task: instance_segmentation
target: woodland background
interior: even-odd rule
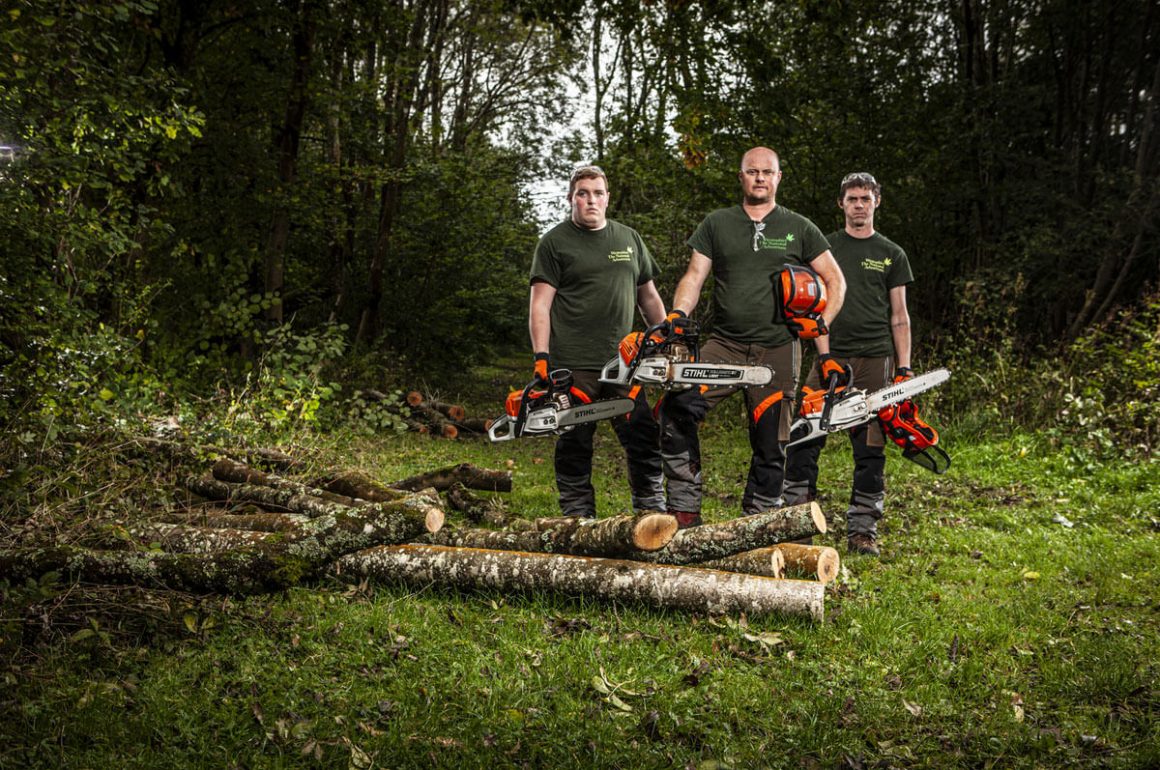
[[[102,2],[24,0],[6,5],[0,35],[0,141],[15,148],[0,163],[0,416],[37,436],[90,415],[180,412],[194,400],[255,387],[260,372],[280,391],[267,417],[314,419],[361,386],[421,375],[436,382],[526,343],[526,272],[538,233],[563,215],[566,174],[578,162],[600,162],[611,176],[612,216],[639,229],[663,266],[662,293],[668,299],[688,257],[685,240],[705,212],[737,200],[737,158],[754,143],[778,149],[786,173],[778,200],[830,229],[840,226],[836,182],[850,170],[870,170],[885,186],[878,228],[907,249],[918,277],[910,292],[918,366],[970,366],[987,378],[986,394],[974,385],[955,402],[981,409],[999,397],[1001,417],[1046,422],[1039,398],[1015,398],[1028,379],[1043,378],[1057,419],[1063,395],[1094,401],[1099,412],[1122,400],[1145,402],[1112,423],[1136,425],[1149,452],[1156,433],[1138,421],[1155,395],[1158,165],[1156,96],[1160,83],[1157,7],[1145,0],[1009,2],[611,2],[226,0]],[[1120,350],[1097,376],[1107,343]]]
[[[765,2],[658,0],[10,0],[0,5],[0,555],[117,545],[130,556],[158,554],[130,532],[190,503],[179,480],[206,471],[210,454],[277,446],[315,472],[349,467],[385,482],[461,462],[510,470],[513,491],[490,501],[519,519],[557,514],[550,441],[441,440],[407,431],[403,394],[413,388],[489,417],[531,375],[526,320],[528,270],[538,234],[565,216],[566,177],[576,163],[599,162],[612,181],[611,216],[638,229],[662,266],[661,295],[669,300],[689,255],[684,242],[706,212],[737,201],[737,161],[755,143],[779,150],[785,175],[777,200],[830,230],[840,226],[837,183],[849,171],[871,171],[885,186],[877,227],[907,250],[917,279],[909,291],[917,370],[947,365],[955,376],[920,400],[955,465],[937,478],[889,452],[882,559],[847,555],[840,520],[849,486],[849,449],[838,439],[823,452],[821,501],[844,566],[826,590],[826,619],[709,617],[594,599],[315,580],[274,594],[244,597],[75,582],[63,571],[0,581],[0,767],[806,767],[1156,767],[1160,762],[1160,637],[1155,565],[1160,563],[1160,276],[1158,119],[1160,6],[1147,0],[856,0]],[[708,522],[734,520],[749,454],[740,411],[720,408],[703,427]],[[622,454],[601,427],[594,476],[601,516],[628,510]]]

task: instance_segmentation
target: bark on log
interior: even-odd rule
[[[680,530],[669,544],[662,549],[636,557],[643,561],[681,565],[696,564],[759,548],[775,545],[781,542],[826,532],[826,522],[820,507],[815,501],[801,505],[772,510],[719,523],[701,525]]]
[[[130,585],[205,593],[255,594],[282,590],[297,583],[314,571],[306,560],[272,549],[242,549],[211,555],[129,551],[125,552],[95,551],[66,546],[53,548],[0,553],[0,579],[21,580],[40,577],[50,572],[60,572],[70,579],[86,583]]]
[[[331,513],[311,520],[299,534],[242,533],[250,542],[247,546],[210,554],[96,551],[67,547],[0,553],[0,579],[19,580],[37,578],[49,571],[64,571],[70,578],[87,582],[131,584],[200,592],[252,593],[279,590],[319,574],[342,555],[382,544],[397,544],[410,541],[430,527],[435,519],[442,524],[442,512],[420,495],[402,500],[353,508],[331,505]],[[286,491],[250,486],[252,490],[289,496]],[[203,484],[229,486],[223,482],[202,479]]]
[[[838,551],[830,547],[814,546],[786,543],[781,543],[777,547],[783,555],[787,574],[800,574],[814,576],[824,584],[831,582],[838,574],[840,566],[840,557]]]
[[[779,579],[785,577],[785,560],[779,546],[772,546],[746,551],[719,559],[710,560],[697,565],[706,568],[757,575]]]
[[[328,491],[360,500],[375,502],[384,502],[401,499],[407,496],[407,492],[383,485],[363,473],[353,472],[344,472],[317,480],[314,484]]]
[[[637,558],[664,547],[677,533],[677,520],[670,515],[652,512],[636,516],[621,516],[595,520],[572,517],[551,520],[556,525],[538,530],[503,530],[497,531],[478,529],[459,530],[448,527],[438,533],[421,538],[419,542],[451,547],[546,553],[565,553],[573,555],[621,558]]]
[[[512,472],[479,468],[468,463],[458,465],[416,475],[391,484],[396,489],[415,491],[429,487],[444,491],[457,482],[468,488],[489,491],[510,492],[512,487]]]
[[[307,515],[313,518],[331,519],[341,516],[353,517],[372,516],[379,512],[420,524],[415,534],[425,531],[431,533],[437,532],[443,525],[445,514],[430,498],[420,495],[410,495],[399,500],[353,507],[327,501],[289,489],[282,489],[246,484],[233,484],[205,478],[191,478],[186,481],[185,486],[199,495],[215,499],[244,500],[277,507]],[[403,542],[410,537],[393,542]]]
[[[295,533],[280,533],[231,528],[200,527],[159,522],[136,524],[128,528],[129,535],[139,543],[146,545],[156,544],[161,550],[172,553],[187,553],[204,554],[219,553],[273,542],[275,538],[295,538]]]
[[[461,484],[455,483],[446,492],[447,499],[452,508],[461,512],[471,521],[475,523],[485,522],[495,527],[501,527],[506,525],[508,517],[500,507],[471,493],[468,489]]]
[[[199,527],[248,530],[260,532],[279,532],[300,530],[303,525],[311,520],[310,517],[300,514],[268,513],[246,514],[232,514],[224,512],[206,512],[200,513],[170,514],[160,517],[157,522]]]
[[[425,400],[424,405],[438,412],[451,421],[458,422],[464,420],[466,416],[466,410],[462,405],[456,404],[449,404],[435,400]]]
[[[712,570],[558,554],[525,553],[415,545],[377,547],[342,557],[336,566],[337,573],[396,580],[418,588],[434,583],[465,589],[489,588],[507,591],[556,591],[573,595],[642,602],[651,606],[717,614],[743,612],[752,617],[769,613],[806,615],[817,621],[823,620],[824,586],[816,581],[775,580],[758,576]]]
[[[492,419],[482,418],[464,418],[455,422],[455,424],[460,430],[476,434],[485,434],[491,426],[493,421]]]
[[[311,486],[272,474],[262,472],[245,465],[226,458],[221,458],[212,466],[212,476],[218,480],[231,483],[260,485],[317,498],[330,503],[351,507],[360,504],[354,498],[324,489]]]

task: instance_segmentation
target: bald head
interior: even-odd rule
[[[743,174],[747,167],[753,167],[755,166],[779,169],[779,156],[775,151],[769,148],[758,146],[750,149],[742,156],[740,170]]]
[[[738,176],[741,184],[745,205],[756,207],[773,207],[776,203],[775,198],[777,189],[781,176],[779,159],[777,153],[767,147],[755,147],[746,152],[742,158]]]

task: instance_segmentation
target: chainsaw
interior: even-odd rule
[[[657,386],[667,390],[680,390],[695,386],[726,387],[742,387],[768,385],[773,379],[773,371],[769,366],[699,362],[699,332],[696,323],[686,319],[684,331],[677,331],[663,323],[650,327],[644,332],[632,332],[620,341],[618,356],[610,360],[601,371],[600,381],[613,384]]]
[[[836,376],[832,376],[826,390],[814,390],[807,388],[803,396],[800,415],[791,426],[789,447],[800,444],[837,431],[849,429],[880,418],[880,414],[891,407],[909,404],[916,419],[918,415],[910,399],[947,381],[952,373],[943,367],[869,393],[854,387],[836,387]],[[894,417],[882,417],[884,423]],[[935,432],[934,443],[938,439]]]
[[[515,438],[559,434],[570,430],[577,425],[630,414],[636,403],[627,397],[592,401],[584,392],[572,387],[572,372],[566,369],[558,369],[551,372],[548,383],[534,380],[521,391],[517,390],[510,393],[505,404],[505,414],[494,420],[487,430],[491,442],[507,441]]]

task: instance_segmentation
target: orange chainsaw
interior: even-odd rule
[[[593,401],[586,393],[572,386],[572,372],[567,369],[558,369],[551,372],[548,382],[534,380],[522,390],[513,390],[505,401],[505,414],[494,420],[488,429],[488,437],[493,443],[521,437],[557,434],[570,430],[576,425],[626,415],[634,409],[635,401],[625,397]]]
[[[677,331],[663,323],[650,327],[644,332],[633,332],[623,338],[619,345],[618,354],[603,367],[600,378],[601,382],[623,385],[657,386],[667,390],[680,390],[695,386],[726,387],[742,387],[766,385],[772,381],[773,370],[765,365],[709,363],[699,361],[699,331],[695,322],[687,319],[685,331]]]
[[[944,473],[951,460],[941,449],[936,449],[938,433],[919,419],[912,398],[949,380],[951,372],[944,368],[939,368],[869,393],[852,386],[822,390],[805,389],[799,416],[792,425],[789,446],[800,444],[837,431],[850,429],[877,419],[881,421],[884,432],[903,449],[903,456],[936,473]],[[937,458],[929,452],[932,448],[943,458]]]

